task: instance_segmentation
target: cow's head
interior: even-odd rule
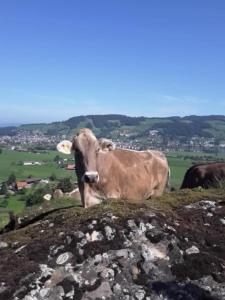
[[[97,165],[98,155],[102,152],[107,152],[115,149],[115,145],[110,140],[104,139],[100,139],[98,140],[90,129],[85,128],[80,130],[78,134],[74,137],[72,143],[68,141],[63,141],[57,145],[57,149],[61,152],[68,154],[74,152],[75,156],[76,166],[77,171],[78,171],[82,178],[82,181],[86,183],[97,183],[99,180],[99,175],[97,169]]]

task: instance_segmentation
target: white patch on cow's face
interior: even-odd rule
[[[63,141],[62,141],[57,145],[57,149],[58,151],[63,153],[66,154],[71,154],[72,150],[72,143],[70,141],[66,140]]]

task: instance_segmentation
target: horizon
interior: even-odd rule
[[[198,115],[225,115],[225,91],[224,87],[225,69],[224,55],[225,51],[225,2],[221,0],[215,2],[199,0],[198,2],[191,0],[185,3],[178,0],[173,0],[167,3],[161,0],[154,2],[145,0],[140,3],[138,0],[110,1],[70,1],[65,2],[49,0],[41,0],[36,2],[25,0],[19,1],[14,0],[0,4],[0,31],[2,46],[0,50],[0,86],[0,123],[14,124],[49,123],[68,119],[76,115],[119,114],[132,116],[159,117]]]
[[[80,115],[74,116],[64,120],[55,120],[51,122],[44,122],[26,123],[0,123],[0,128],[9,127],[18,127],[22,125],[32,125],[45,124],[58,123],[67,121],[72,118],[80,117],[97,116],[107,116],[112,115],[125,116],[133,118],[150,118],[148,119],[154,118],[158,119],[171,118],[180,118],[199,117],[225,117],[225,115],[221,114],[213,115],[215,114],[207,115],[192,115],[178,116],[173,115],[164,117],[159,117],[143,116],[134,116],[119,114],[113,114],[109,113],[111,114],[96,114]]]

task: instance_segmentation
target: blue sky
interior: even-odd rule
[[[74,115],[89,114],[119,113],[134,116],[153,116],[225,114],[225,0],[169,0],[53,0],[8,0],[0,2],[0,123],[16,123],[45,122],[64,120]]]

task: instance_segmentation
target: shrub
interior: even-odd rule
[[[74,187],[72,183],[70,178],[61,178],[59,182],[57,188],[62,190],[64,193],[69,192],[71,192],[72,191]]]
[[[8,190],[7,185],[4,181],[4,184],[3,182],[0,190],[0,194],[3,195],[7,195]]]
[[[49,185],[45,185],[37,188],[33,190],[28,194],[21,198],[21,200],[26,202],[26,206],[31,206],[39,204],[43,202],[44,202],[44,200],[43,198],[45,194],[50,193],[50,195],[53,191],[53,186]]]

